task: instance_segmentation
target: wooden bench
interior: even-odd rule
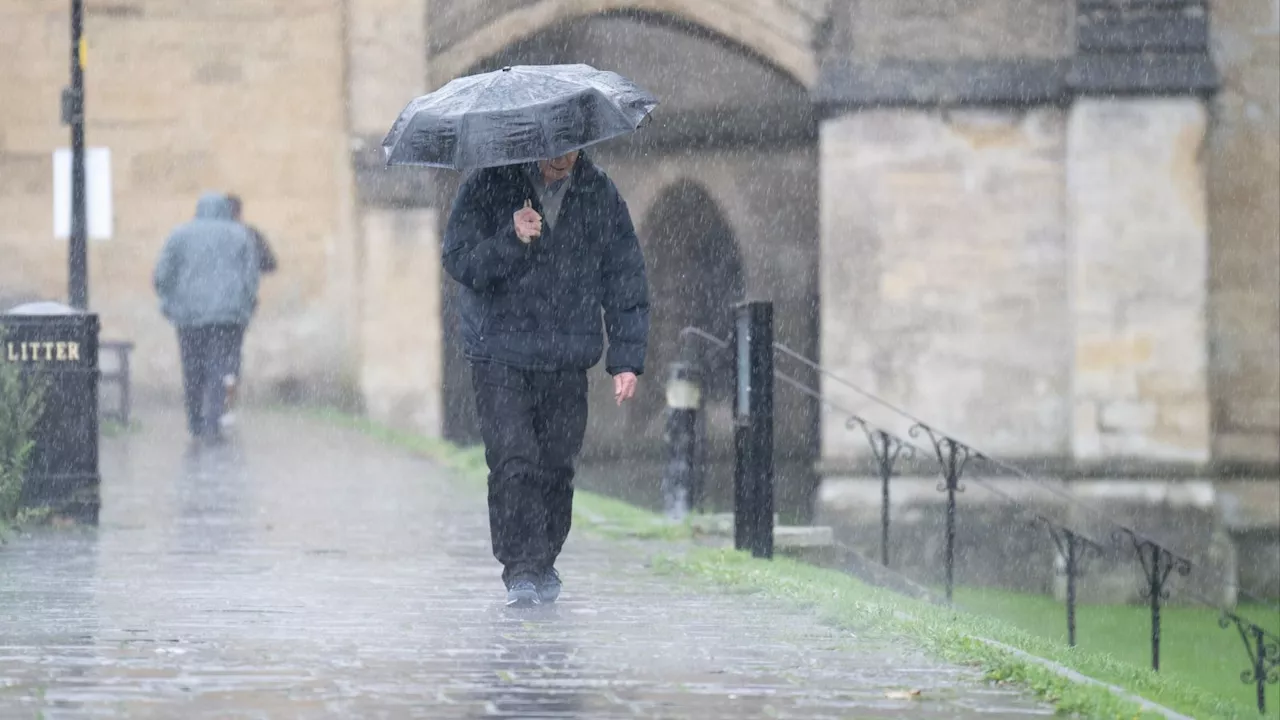
[[[100,341],[99,346],[99,368],[103,366],[102,357],[108,354],[114,355],[115,360],[112,366],[100,372],[100,385],[114,384],[118,391],[118,404],[112,409],[103,408],[102,416],[116,421],[127,427],[130,425],[131,407],[130,355],[134,347],[134,343],[119,341]]]

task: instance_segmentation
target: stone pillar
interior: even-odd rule
[[[441,272],[437,231],[438,219],[435,210],[366,209],[363,214],[363,234],[365,246],[361,383],[366,413],[374,420],[435,437],[441,435],[443,382],[441,304]]]
[[[1208,116],[1202,101],[1194,97],[1079,99],[1070,110],[1067,132],[1067,194],[1069,273],[1074,351],[1071,394],[1073,417],[1071,450],[1078,463],[1130,460],[1205,464],[1211,455],[1207,371],[1207,281],[1208,243],[1205,177],[1200,157]]]
[[[1059,457],[1066,452],[1069,424],[1069,311],[1065,286],[1063,195],[1064,113],[1056,107],[1006,108],[866,108],[823,121],[821,136],[821,221],[822,363],[835,373],[993,454],[1010,459]],[[1005,496],[970,483],[959,525],[956,572],[960,583],[1045,591],[1052,581],[1051,557],[1041,528],[1024,521]],[[847,428],[838,413],[827,413],[822,427],[824,472],[820,513],[854,549],[879,556],[880,481],[868,465],[869,445],[861,430]],[[916,457],[900,459],[892,486],[890,564],[919,580],[941,582],[945,507],[927,438],[920,437]],[[910,423],[835,383],[823,382],[824,395],[905,439]]]
[[[348,0],[347,35],[349,71],[348,86],[350,123],[354,135],[375,135],[380,138],[389,129],[397,114],[412,98],[427,92],[427,0]]]
[[[427,171],[420,169],[386,169],[379,144],[398,114],[411,99],[427,92],[427,0],[349,0],[347,17],[349,122],[361,243],[360,388],[366,413],[375,420],[432,436],[441,435],[443,381],[441,275],[438,236],[438,217]]]
[[[821,223],[822,363],[836,373],[985,449],[1011,458],[1062,456],[1067,440],[1069,409],[1065,401],[1069,375],[1067,298],[1063,285],[1063,113],[1056,108],[910,109],[865,109],[824,121],[821,132]],[[866,440],[837,421],[823,423],[824,459],[837,460],[865,454]],[[823,384],[828,397],[905,436],[902,419],[878,412],[874,405],[834,383]]]

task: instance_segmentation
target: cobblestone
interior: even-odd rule
[[[527,612],[503,608],[498,566],[490,554],[483,493],[428,461],[389,448],[361,435],[286,415],[251,416],[229,446],[196,452],[186,448],[177,414],[155,411],[143,418],[146,431],[103,440],[103,511],[99,529],[45,530],[0,547],[0,718],[279,718],[869,718],[1018,718],[1051,714],[1049,708],[1019,692],[985,685],[974,671],[933,661],[892,638],[828,627],[807,612],[749,595],[708,594],[651,573],[645,565],[652,548],[574,531],[561,562],[566,587],[559,604]],[[888,691],[920,689],[919,699],[894,699]]]

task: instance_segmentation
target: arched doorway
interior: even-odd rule
[[[679,332],[686,327],[698,327],[720,337],[727,337],[732,328],[732,305],[744,297],[746,288],[741,256],[734,234],[715,201],[705,189],[695,182],[685,179],[668,187],[651,207],[640,226],[645,239],[651,294],[650,372],[656,380],[665,378],[666,367],[679,357]],[[644,386],[638,416],[651,426],[661,419],[665,401],[663,383],[651,382]],[[707,399],[713,403],[730,399],[733,387],[732,378],[728,372],[709,372],[704,380]],[[635,428],[651,435],[653,428]]]

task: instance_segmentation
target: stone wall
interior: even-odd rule
[[[1194,98],[1078,100],[1069,114],[1067,150],[1067,197],[1074,354],[1072,452],[1078,460],[1129,458],[1204,463],[1210,458],[1207,358],[1207,238],[1205,180],[1201,151],[1208,117],[1202,102]]]
[[[444,367],[439,216],[428,173],[416,168],[387,170],[378,145],[393,121],[411,99],[427,92],[427,58],[425,49],[428,25],[426,0],[349,0],[347,13],[348,93],[352,158],[356,171],[357,212],[359,221],[357,244],[361,281],[358,307],[361,332],[359,350],[359,386],[366,414],[380,422],[435,437],[442,435],[444,411]]]
[[[842,55],[860,60],[903,58],[914,60],[977,58],[988,60],[1000,58],[1018,59],[1066,56],[1070,51],[1069,3],[1061,0],[861,0],[857,2],[837,3],[834,12],[837,30],[834,44],[842,49]]]
[[[1213,103],[1206,158],[1208,172],[1210,249],[1210,335],[1215,459],[1227,463],[1280,463],[1280,5],[1273,0],[1213,0],[1211,24],[1214,56],[1223,78],[1222,88]]]
[[[1047,108],[1034,110],[866,110],[824,122],[821,135],[822,363],[835,373],[960,435],[988,451],[1018,456],[1060,454],[1065,450],[1069,417],[1069,315],[1065,276],[1063,195],[1064,121],[1062,111]],[[863,455],[866,441],[830,414],[823,426],[823,456],[827,461]],[[846,388],[828,382],[823,388],[831,399],[905,435],[902,424]]]
[[[114,195],[114,238],[89,244],[90,302],[102,318],[103,338],[135,341],[134,380],[140,392],[175,393],[179,382],[176,342],[157,308],[150,277],[153,263],[171,227],[192,217],[199,192],[209,189],[236,191],[244,197],[246,217],[265,232],[279,257],[281,272],[264,280],[259,313],[246,341],[246,372],[250,391],[274,387],[296,393],[337,395],[352,384],[353,272],[350,236],[350,163],[345,142],[342,3],[337,0],[231,0],[215,3],[179,3],[139,0],[123,4],[86,3],[88,146],[111,148]],[[66,292],[66,243],[53,238],[51,153],[69,142],[69,130],[59,123],[59,91],[67,83],[68,19],[65,5],[0,0],[0,43],[7,55],[0,81],[0,296],[63,298]]]
[[[440,284],[442,280],[437,213],[433,210],[366,209],[362,212],[364,256],[363,300],[360,387],[367,415],[378,421],[438,438],[442,429],[443,363]]]

